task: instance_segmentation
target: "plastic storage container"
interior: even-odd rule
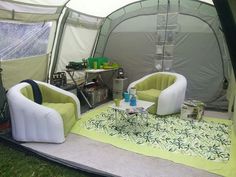
[[[127,89],[128,83],[128,79],[126,78],[122,79],[114,78],[113,81],[113,99],[118,98],[118,99],[122,99],[123,97],[123,92]]]
[[[88,99],[91,104],[92,105],[96,105],[94,104],[100,103],[104,101],[108,98],[108,88],[104,87],[102,88],[91,89],[87,89],[86,88],[85,93]]]
[[[108,58],[104,57],[97,57],[95,58],[88,58],[88,67],[91,69],[97,69],[104,68],[102,66],[103,64],[108,62]],[[94,68],[94,63],[96,63],[96,68]]]
[[[204,113],[204,108],[205,104],[203,102],[196,100],[188,100],[184,102],[181,106],[181,118],[184,119],[189,119],[189,118],[200,121],[201,120]]]
[[[113,99],[123,99],[123,91],[113,91]]]
[[[122,91],[126,90],[126,89],[128,85],[128,84],[127,80],[128,82],[127,78],[121,79],[116,78],[114,79],[113,80],[113,90],[116,91]]]

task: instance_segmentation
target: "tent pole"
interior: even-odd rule
[[[66,21],[69,15],[69,10],[67,9],[65,9],[65,12],[61,21],[60,26],[57,33],[58,37],[56,41],[55,42],[55,46],[53,50],[54,50],[53,62],[51,64],[51,69],[49,75],[49,79],[51,80],[52,75],[54,72],[56,68],[56,64],[58,60],[60,45],[61,47],[61,42],[64,29]],[[57,25],[59,25],[58,23]]]
[[[232,64],[234,72],[235,77],[236,75],[236,52],[235,48],[236,44],[236,20],[233,15],[233,8],[232,10],[229,4],[229,0],[213,0],[214,4],[218,14],[222,27],[222,29],[224,33],[228,47]]]
[[[50,52],[49,59],[49,63],[47,77],[47,82],[49,82],[54,71],[55,71],[56,63],[58,60],[58,52],[61,40],[61,25],[63,25],[63,30],[64,28],[65,23],[62,24],[62,22],[65,22],[69,14],[68,9],[66,7],[70,0],[67,0],[67,1],[63,6],[61,11],[60,14],[59,18],[57,19],[55,33],[53,41],[52,51]],[[60,24],[59,25],[60,19],[60,17],[63,15],[62,19]],[[58,38],[58,40],[56,36],[57,34],[59,35]],[[65,13],[63,13],[63,11],[65,8]],[[66,18],[65,16],[66,14]],[[59,45],[58,43],[59,41]]]

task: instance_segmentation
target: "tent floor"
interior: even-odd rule
[[[99,176],[114,176],[137,177],[154,177],[158,176],[179,177],[219,177],[219,175],[213,174],[206,171],[175,163],[171,161],[155,157],[151,157],[142,155],[115,147],[109,144],[104,143],[93,140],[79,135],[69,134],[65,142],[61,144],[33,143],[24,143],[20,144],[28,150],[36,153],[46,158],[63,164],[72,167],[76,169],[80,169],[84,171],[95,173]],[[227,113],[211,111],[206,111],[204,115],[222,118],[229,118]]]

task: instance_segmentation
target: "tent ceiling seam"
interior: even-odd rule
[[[169,18],[169,13],[170,5],[169,0],[168,1],[168,2],[166,14],[166,18],[165,31],[164,41],[162,51],[162,60],[161,58],[162,61],[162,71],[164,71],[164,67],[163,66],[164,66],[165,54],[166,46],[167,34],[166,30],[167,31],[168,22]],[[156,60],[159,60],[158,57],[159,56],[156,56]],[[158,17],[158,12],[157,15]],[[156,31],[158,31],[157,29]]]
[[[77,14],[85,15],[89,17],[92,17],[102,19],[106,18],[108,17],[104,17],[96,16],[85,13],[71,9],[71,8],[66,6],[66,8],[67,8],[72,12],[79,13]]]

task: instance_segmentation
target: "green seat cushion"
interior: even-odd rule
[[[161,92],[161,90],[153,89],[148,89],[150,90],[137,91],[137,95],[138,99],[146,101],[149,101],[155,103],[155,104],[148,109],[148,112],[154,114],[156,114],[158,101],[158,98]]]
[[[149,113],[156,114],[157,109],[158,99],[159,96],[161,91],[162,91],[171,85],[176,81],[176,76],[168,74],[162,73],[156,73],[146,78],[138,83],[134,86],[136,88],[137,92],[138,99],[148,101],[156,103],[153,106],[148,109]]]
[[[168,87],[174,83],[176,79],[176,76],[172,75],[165,74],[161,74],[157,73],[158,74],[155,74],[138,83],[134,86],[137,90],[145,90],[154,89],[161,90],[161,91]]]
[[[32,88],[31,87],[29,84],[28,86],[21,88],[20,92],[27,98],[31,100],[32,101],[34,101]]]
[[[57,111],[61,116],[63,120],[64,130],[65,137],[70,131],[70,130],[76,121],[75,114],[75,108],[73,103],[49,103],[45,102],[41,105],[43,105],[47,107],[51,108]]]

